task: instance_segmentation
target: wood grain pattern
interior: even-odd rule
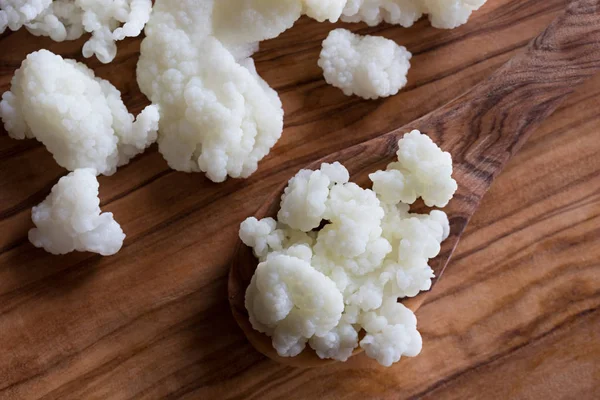
[[[489,77],[462,96],[413,122],[355,146],[336,152],[310,164],[305,168],[315,170],[324,162],[331,163],[338,161],[345,165],[351,176],[351,180],[365,187],[371,186],[367,174],[382,169],[396,158],[397,142],[407,132],[417,129],[433,138],[438,145],[453,156],[454,178],[458,184],[458,189],[452,201],[444,209],[450,219],[450,236],[442,245],[440,255],[430,262],[436,277],[432,283],[432,288],[442,276],[465,228],[494,179],[503,169],[508,160],[522,145],[533,131],[580,85],[600,71],[600,1],[596,0],[571,1],[563,14],[529,44],[523,52],[510,60]],[[271,345],[271,338],[254,330],[251,326],[245,304],[245,293],[258,264],[250,249],[239,242],[231,268],[228,286],[229,298],[234,317],[254,347],[268,357],[283,364],[298,367],[314,367],[332,363],[332,360],[321,360],[312,349],[307,349],[298,357],[280,357]],[[285,184],[284,182],[255,214],[257,218],[276,217]],[[415,312],[428,295],[427,291],[416,297],[403,300],[404,304]],[[362,349],[356,348],[354,354],[360,353]]]
[[[483,201],[442,280],[418,312],[425,343],[423,354],[386,370],[359,355],[350,362],[316,370],[299,370],[277,365],[252,349],[230,315],[226,295],[226,278],[239,222],[258,208],[274,188],[312,160],[379,135],[435,109],[490,75],[552,21],[568,3],[564,0],[491,0],[465,26],[453,31],[434,30],[423,20],[413,28],[348,26],[362,33],[376,33],[398,41],[415,54],[407,90],[389,100],[369,102],[347,97],[324,84],[316,64],[320,41],[333,26],[302,20],[282,37],[264,44],[257,63],[261,74],[281,93],[287,115],[285,136],[251,179],[214,185],[201,176],[171,172],[154,148],[110,178],[101,178],[102,207],[114,213],[128,235],[124,249],[116,257],[102,258],[82,253],[55,258],[31,247],[26,240],[31,207],[42,200],[63,171],[41,147],[33,141],[15,141],[0,135],[0,399],[152,399],[349,398],[468,397],[480,391],[488,398],[597,398],[600,391],[598,328],[600,236],[600,186],[599,133],[600,79],[596,78],[577,93],[526,144]],[[26,54],[42,47],[77,58],[82,42],[57,44],[19,32],[0,36],[0,90],[6,90],[11,76]],[[132,113],[148,103],[136,88],[134,70],[140,40],[120,42],[118,60],[106,66],[86,59],[99,75],[116,83]]]

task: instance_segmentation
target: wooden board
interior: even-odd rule
[[[230,316],[226,294],[227,273],[239,223],[259,207],[269,191],[311,160],[400,126],[442,105],[483,78],[517,52],[561,11],[568,0],[492,0],[464,26],[452,31],[434,30],[423,20],[412,28],[348,26],[360,32],[384,35],[406,46],[414,55],[407,89],[391,99],[365,102],[325,85],[316,63],[321,41],[333,26],[304,19],[278,39],[265,43],[256,58],[259,71],[281,95],[287,115],[284,136],[251,179],[215,185],[199,174],[172,172],[154,148],[114,175],[100,178],[102,208],[115,214],[128,236],[123,251],[108,259],[84,253],[55,257],[33,248],[26,240],[31,207],[43,200],[56,180],[65,173],[35,141],[15,141],[0,133],[0,399],[120,399],[379,398],[597,398],[600,391],[600,131],[600,76],[577,93],[537,132],[496,183],[470,227],[442,281],[417,313],[425,346],[422,354],[385,370],[361,354],[349,362],[314,370],[299,370],[274,364],[253,350]],[[0,36],[0,91],[7,89],[13,73],[27,53],[43,47],[78,60],[82,41],[58,44],[20,32]],[[121,91],[130,111],[137,113],[148,102],[136,87],[135,76],[139,39],[120,43],[117,59],[108,66],[86,60],[98,75],[111,80]]]

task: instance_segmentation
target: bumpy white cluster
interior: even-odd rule
[[[108,63],[114,59],[117,52],[116,41],[122,40],[126,37],[135,37],[139,35],[149,18],[152,7],[152,0],[0,0],[0,34],[7,26],[12,30],[16,30],[25,25],[30,32],[36,35],[47,36],[56,41],[73,40],[80,37],[87,32],[93,35],[83,46],[83,55],[88,58],[95,54],[102,63]]]
[[[312,18],[320,22],[323,22],[327,20],[331,22],[336,22],[341,16],[347,0],[302,0],[303,8],[303,13]]]
[[[448,29],[453,29],[466,23],[470,17],[472,12],[476,11],[488,1],[486,0],[423,0],[423,7],[424,13],[428,14],[430,20],[432,25],[437,28]]]
[[[398,161],[389,165],[386,171],[379,171],[370,175],[374,189],[380,196],[383,201],[391,204],[400,202],[411,204],[420,196],[427,206],[444,207],[452,197],[457,188],[457,183],[451,176],[453,171],[451,154],[444,152],[428,137],[415,130],[407,134],[399,142]]]
[[[317,1],[313,0],[230,0],[197,2],[192,0],[156,0],[151,20],[145,28],[146,38],[142,44],[140,60],[138,66],[138,82],[144,94],[160,107],[161,118],[160,125],[159,149],[171,167],[177,170],[189,172],[203,172],[213,181],[220,182],[229,177],[244,178],[255,172],[259,161],[266,156],[280,137],[283,129],[283,109],[279,97],[256,72],[251,56],[258,48],[258,42],[275,37],[288,28],[304,13],[317,19],[336,21],[341,15],[346,0]]]
[[[400,25],[404,27],[410,27],[424,14],[428,15],[432,25],[437,28],[448,29],[455,28],[467,22],[472,12],[477,10],[488,0],[347,0],[341,19],[347,22],[365,22],[372,27],[384,21],[388,23]]]
[[[117,167],[128,163],[130,159],[141,152],[156,140],[158,125],[158,110],[156,106],[149,106],[135,120],[124,105],[119,91],[108,81],[95,77],[93,71],[81,63],[66,59],[45,50],[29,54],[14,75],[11,85],[11,91],[5,92],[0,103],[0,116],[9,135],[16,139],[35,138],[44,144],[53,155],[58,164],[71,171],[80,168],[93,168],[99,174],[112,175]]]
[[[213,15],[219,7],[233,7],[229,2],[216,2],[208,1],[200,3],[190,0],[157,0],[153,15],[146,27],[146,38],[142,44],[137,77],[141,89],[153,103],[159,105],[161,117],[160,125],[159,150],[173,169],[188,172],[205,172],[209,179],[219,183],[228,177],[247,177],[257,169],[258,162],[267,154],[281,135],[283,127],[283,109],[278,95],[257,75],[252,58],[244,58],[251,54],[253,43],[247,43],[237,37],[228,37],[228,42],[224,43],[213,35]],[[260,32],[253,32],[251,41],[260,39]],[[260,26],[252,25],[247,28],[261,30]],[[241,13],[244,9],[243,5],[234,9]],[[232,47],[233,53],[225,45],[229,43]]]
[[[213,10],[211,15],[212,27],[212,34],[225,43],[242,43],[257,42],[276,37],[289,28],[304,14],[321,22],[328,20],[335,23],[340,17],[347,0],[213,0],[205,0],[205,8]]]
[[[50,195],[41,203],[32,209],[32,218],[36,228],[29,230],[29,239],[36,247],[40,247],[53,254],[63,254],[73,251],[86,251],[98,253],[106,256],[114,254],[121,248],[125,235],[120,226],[114,219],[112,213],[102,213],[99,206],[100,202],[98,197],[99,189],[96,173],[93,169],[79,169],[62,178],[53,188]]]
[[[323,164],[318,171],[303,170],[291,179],[282,197],[278,220],[249,218],[240,225],[240,239],[252,248],[260,263],[246,293],[246,307],[254,328],[272,337],[273,346],[281,356],[294,356],[300,353],[307,343],[321,357],[345,361],[359,345],[370,356],[386,367],[399,360],[401,356],[415,356],[420,352],[422,344],[413,312],[396,301],[400,298],[416,296],[420,291],[429,289],[434,275],[427,261],[439,254],[441,242],[449,236],[449,223],[445,212],[435,210],[423,215],[409,213],[409,204],[401,202],[395,191],[407,182],[415,186],[414,193],[445,199],[448,194],[434,195],[435,190],[446,191],[452,179],[450,175],[442,175],[433,186],[419,186],[424,178],[422,165],[413,165],[412,160],[423,156],[425,163],[445,164],[446,155],[438,148],[421,143],[426,136],[414,131],[399,141],[399,164],[403,165],[402,178],[389,179],[370,190],[349,182],[349,173],[340,163]],[[365,332],[364,338],[359,341],[360,330]]]
[[[323,45],[318,64],[322,68],[326,81],[330,84],[341,89],[347,95],[357,95],[366,99],[373,99],[394,95],[407,84],[407,75],[410,65],[411,53],[391,40],[381,37],[357,35],[345,29],[337,29],[330,32]]]
[[[374,99],[393,95],[406,85],[408,72],[412,55],[403,47],[390,40],[380,37],[356,35],[345,29],[336,29],[331,32],[323,43],[319,64],[324,72],[325,80],[330,84],[343,90],[346,95],[356,95],[368,99]],[[383,21],[409,27],[424,14],[428,14],[433,26],[440,28],[454,28],[466,23],[472,13],[483,5],[487,0],[347,0],[342,11],[341,20],[348,22],[365,22],[373,27]]]
[[[25,24],[33,20],[41,14],[46,9],[50,6],[52,0],[0,0],[0,34],[4,32],[8,26],[8,28],[14,31],[20,29]]]
[[[323,336],[337,326],[344,309],[343,297],[332,280],[312,267],[309,261],[298,257],[284,254],[274,254],[260,265],[249,286],[246,298],[246,307],[251,310],[261,310],[261,312],[250,315],[250,321],[256,329],[271,336],[275,347],[282,356],[296,356],[302,351],[307,341],[314,336]],[[307,246],[308,255],[311,251]]]
[[[306,232],[313,230],[319,226],[327,210],[327,202],[330,190],[334,185],[347,183],[349,179],[349,174],[341,164],[336,163],[334,164],[323,164],[320,170],[316,171],[302,170],[295,177],[291,179],[282,196],[280,210],[278,214],[278,218],[279,222],[283,223],[294,229]]]

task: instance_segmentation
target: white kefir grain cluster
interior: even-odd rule
[[[213,30],[214,14],[231,16],[230,11],[217,11],[228,2],[203,2],[199,9],[196,1],[186,0],[181,1],[157,0],[153,15],[145,30],[147,36],[142,43],[141,54],[137,69],[140,88],[154,104],[159,105],[161,117],[160,124],[159,150],[173,169],[188,172],[204,172],[212,181],[221,182],[228,177],[247,177],[257,169],[258,163],[270,150],[280,137],[283,129],[283,111],[281,102],[277,94],[256,72],[253,61],[249,56],[256,47],[255,39],[262,39],[261,34],[272,35],[271,27],[265,27],[266,32],[259,32],[259,26],[251,34],[253,42],[248,43],[229,32],[226,43],[216,37]],[[198,16],[193,24],[185,19],[194,17],[195,12]],[[235,7],[235,11],[243,13],[243,7]]]
[[[161,109],[159,150],[173,169],[188,172],[204,172],[211,181],[222,182],[228,177],[245,178],[258,169],[258,162],[266,156],[281,136],[283,128],[283,110],[279,95],[257,74],[251,54],[258,49],[258,42],[275,37],[290,27],[304,13],[320,20],[338,20],[345,1],[286,1],[232,0],[199,2],[191,0],[156,0],[152,17],[146,27],[138,69],[138,82],[142,91]]]
[[[92,33],[91,38],[84,44],[83,54],[86,58],[95,55],[102,63],[108,63],[114,59],[117,52],[116,41],[122,40],[126,37],[135,37],[140,34],[149,18],[152,7],[152,0],[0,0],[0,34],[6,29],[17,30],[24,26],[34,35],[47,36],[55,41],[76,40],[86,33]]]
[[[394,95],[407,84],[407,76],[412,55],[403,47],[390,40],[381,37],[357,35],[345,29],[337,29],[330,32],[323,45],[318,64],[323,71],[325,80],[330,84],[341,89],[345,95],[356,95],[366,99],[374,99]]]
[[[406,49],[390,40],[380,37],[356,35],[345,29],[336,29],[331,32],[323,43],[319,64],[324,73],[324,77],[327,83],[339,88],[348,96],[355,95],[368,99],[374,99],[394,95],[407,84],[407,76],[412,55]],[[384,22],[410,27],[425,14],[428,14],[432,25],[437,28],[451,29],[466,23],[472,12],[480,8],[488,0],[347,0],[340,19],[347,22],[364,22],[371,26]]]
[[[120,92],[108,81],[95,77],[93,71],[81,63],[65,59],[46,50],[41,50],[28,55],[16,72],[11,83],[11,90],[4,93],[0,102],[0,116],[9,135],[16,139],[34,138],[43,143],[59,165],[75,173],[57,184],[48,199],[33,210],[33,220],[38,228],[30,231],[30,239],[35,245],[55,254],[63,254],[72,250],[96,252],[105,255],[112,254],[120,249],[124,235],[110,214],[99,215],[98,185],[95,176],[99,174],[113,175],[118,167],[127,164],[131,158],[142,152],[156,140],[159,114],[156,106],[147,106],[136,119],[129,113],[122,100]]]
[[[59,165],[70,171],[80,168],[94,168],[98,174],[113,175],[118,167],[127,164],[131,158],[142,152],[157,139],[158,111],[156,106],[148,106],[135,120],[122,101],[120,92],[108,81],[95,77],[93,71],[83,64],[63,58],[46,50],[42,50],[28,55],[12,79],[11,90],[4,93],[0,105],[0,115],[10,136],[16,139],[35,138],[45,145]]]
[[[429,288],[434,274],[427,261],[439,254],[441,242],[449,236],[449,223],[445,212],[434,210],[427,214],[411,214],[408,208],[419,196],[432,205],[446,206],[458,186],[453,179],[451,157],[436,146],[426,135],[414,130],[399,141],[398,161],[390,164],[387,171],[379,171],[370,175],[374,183],[373,190],[364,189],[349,181],[348,171],[340,163],[322,164],[318,171],[302,170],[290,180],[282,196],[277,219],[267,218],[260,220],[250,217],[240,225],[240,239],[251,248],[260,262],[247,290],[245,302],[253,328],[270,336],[279,356],[292,357],[297,355],[308,345],[321,357],[345,361],[358,346],[385,367],[405,356],[415,356],[420,352],[422,344],[413,312],[398,302],[399,298],[412,297]],[[360,330],[365,330],[365,337],[359,340]]]
[[[53,187],[50,195],[41,203],[32,209],[32,218],[36,228],[31,229],[29,233],[29,239],[36,247],[40,247],[53,254],[64,254],[75,250],[94,252],[105,256],[117,253],[121,248],[125,235],[120,226],[114,219],[112,213],[100,213],[99,186],[94,169],[78,169],[64,177]]]
[[[435,28],[446,29],[452,29],[466,23],[473,12],[485,4],[487,0],[347,0],[340,19],[346,22],[364,22],[371,26],[375,26],[383,22],[407,27],[411,26],[424,15],[428,15],[430,22]]]

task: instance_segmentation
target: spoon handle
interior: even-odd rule
[[[526,47],[525,51],[514,57],[487,79],[462,96],[416,121],[381,138],[379,149],[385,154],[394,154],[398,138],[411,129],[418,129],[429,135],[445,150],[453,154],[454,176],[458,183],[458,191],[446,210],[451,222],[451,235],[443,245],[441,253],[431,264],[438,279],[443,273],[465,227],[497,175],[501,172],[508,161],[540,124],[553,113],[566,97],[585,81],[600,71],[600,0],[577,0],[570,3],[564,13]],[[423,302],[426,296],[418,296],[410,306],[415,310]]]
[[[481,198],[504,165],[526,140],[530,133],[558,107],[565,98],[587,79],[600,71],[600,0],[577,0],[570,3],[563,15],[559,17],[541,34],[528,45],[525,51],[509,61],[486,80],[465,94],[439,109],[409,125],[425,132],[452,154],[459,178],[465,178],[467,182],[458,182],[470,192],[464,194],[474,198],[475,204]],[[394,132],[394,143],[406,130]]]

